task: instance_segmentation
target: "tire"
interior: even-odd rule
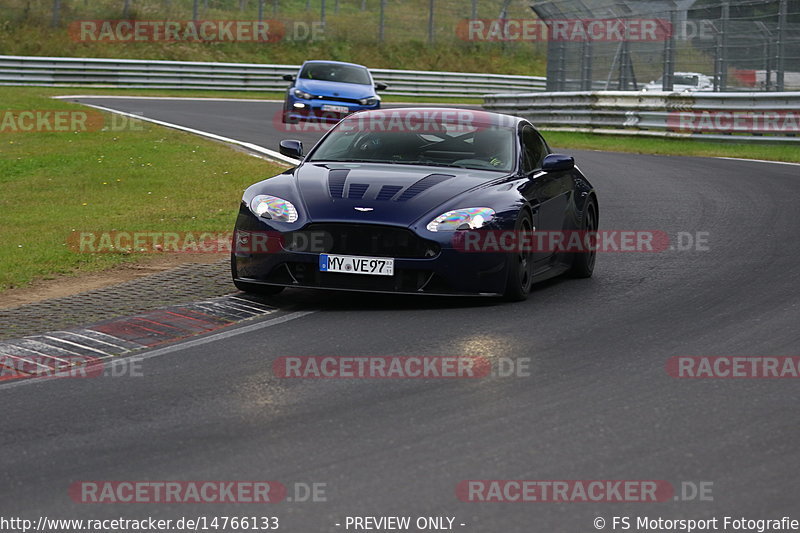
[[[572,265],[568,273],[569,276],[575,278],[590,278],[593,274],[597,252],[595,248],[590,251],[573,254]],[[596,202],[592,197],[587,202],[581,218],[581,232],[596,232],[598,228],[598,214]]]
[[[282,114],[282,123],[287,124],[298,124],[299,122],[298,118],[292,117],[290,116],[290,112],[286,109],[285,108]]]
[[[533,272],[533,257],[532,250],[528,250],[514,253],[509,259],[509,264],[505,290],[503,294],[503,299],[507,301],[523,301],[527,299],[532,284]],[[532,222],[531,215],[526,211],[522,211],[519,216],[515,225],[515,232],[532,231]]]
[[[231,254],[231,272],[233,279],[233,283],[238,290],[248,293],[263,295],[275,295],[283,291],[286,287],[282,286],[255,284],[236,280],[236,260],[235,255]]]

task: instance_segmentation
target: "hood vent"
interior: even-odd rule
[[[398,197],[397,201],[407,201],[428,189],[445,181],[454,177],[453,175],[439,174],[431,174],[419,180],[410,186]]]
[[[369,184],[361,184],[353,183],[349,185],[348,194],[348,199],[361,199],[364,195],[369,187]]]
[[[398,193],[402,188],[402,186],[392,185],[384,185],[380,190],[376,196],[376,200],[383,201],[388,201]]]
[[[328,185],[330,196],[333,198],[343,198],[345,183],[350,170],[351,169],[334,169],[329,171],[328,176]]]

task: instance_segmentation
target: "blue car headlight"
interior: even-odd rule
[[[294,205],[290,202],[281,198],[269,195],[257,195],[250,201],[250,208],[253,213],[260,217],[288,223],[294,223],[298,218],[298,214]]]
[[[315,97],[309,93],[306,92],[299,89],[294,89],[293,92],[294,96],[298,98],[305,99],[312,99]]]
[[[440,215],[431,221],[426,227],[430,232],[449,231],[479,229],[488,223],[494,218],[495,212],[493,209],[486,207],[470,207],[449,211]]]
[[[360,101],[359,101],[361,105],[370,106],[375,105],[378,101],[377,97],[370,97],[368,98],[360,99]]]

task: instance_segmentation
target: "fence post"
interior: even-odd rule
[[[479,0],[472,0],[471,3],[471,19],[477,19],[478,1]]]
[[[124,0],[123,5],[122,19],[127,19],[129,15],[130,1],[131,0]]]
[[[326,21],[326,0],[321,0],[320,7],[320,18],[321,24],[324,28]]]
[[[720,56],[720,81],[719,83],[720,91],[727,91],[727,76],[728,64],[727,57],[729,24],[730,12],[730,0],[724,0],[722,4],[722,15],[720,41],[721,45]]]
[[[593,44],[591,40],[587,38],[582,41],[581,48],[581,90],[588,91],[592,90],[593,76],[592,70],[593,54]],[[584,30],[586,29],[584,22],[580,22]],[[586,30],[582,34],[587,35]]]
[[[435,38],[434,21],[434,16],[435,0],[429,0],[429,6],[428,29],[428,40],[429,44],[433,43]]]
[[[670,14],[670,29],[669,36],[665,39],[664,58],[664,67],[662,75],[662,91],[672,91],[674,87],[674,75],[675,33],[678,23],[677,11],[673,10]]]
[[[260,22],[264,20],[264,0],[258,0],[258,21]]]
[[[59,26],[60,20],[60,16],[61,0],[53,0],[52,19],[52,26],[55,27]]]
[[[385,34],[385,8],[386,0],[380,0],[379,21],[379,29],[378,42],[384,42]]]
[[[785,47],[787,32],[787,28],[788,0],[780,0],[779,11],[778,38],[777,44],[776,84],[777,91],[785,91]]]
[[[191,20],[197,21],[199,18],[198,12],[199,10],[199,0],[193,0],[193,19]]]

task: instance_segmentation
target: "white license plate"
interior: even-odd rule
[[[349,113],[349,108],[345,106],[327,105],[322,105],[322,109],[323,111],[327,111],[341,113]]]
[[[370,257],[321,254],[319,261],[319,268],[321,272],[326,272],[373,275],[392,276],[394,272],[394,258],[382,258]]]

